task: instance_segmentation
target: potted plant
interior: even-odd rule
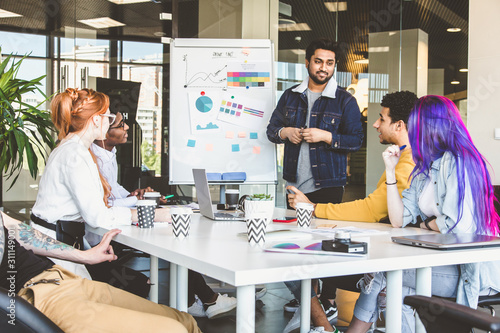
[[[266,194],[254,194],[246,196],[244,204],[245,217],[251,218],[255,217],[266,218],[266,225],[269,225],[271,223],[274,211],[274,199],[272,195]]]
[[[52,149],[56,144],[52,136],[54,128],[50,116],[50,112],[39,108],[48,100],[46,94],[40,89],[41,81],[45,76],[40,77],[30,80],[16,78],[25,56],[17,60],[10,54],[0,64],[0,104],[1,112],[0,135],[0,167],[2,171],[2,181],[5,174],[7,180],[13,178],[9,190],[15,182],[26,162],[31,176],[35,179],[38,173],[38,160],[37,151],[45,161],[47,154],[46,148]],[[28,104],[22,100],[22,95],[36,91],[41,94],[44,100],[35,106]],[[0,180],[0,203],[1,205],[2,184]]]

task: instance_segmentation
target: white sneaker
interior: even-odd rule
[[[315,327],[310,330],[309,333],[339,333],[338,328],[337,330],[335,326],[332,326],[334,330],[332,331],[333,332],[325,331],[324,327],[320,326],[321,327]]]
[[[202,301],[195,295],[195,301],[189,308],[188,306],[187,312],[193,316],[194,317],[207,317]]]
[[[300,306],[299,306],[291,319],[287,324],[283,331],[283,333],[288,333],[293,331],[299,328],[300,326]]]
[[[258,300],[262,298],[267,292],[267,288],[265,287],[261,288],[257,288],[256,291],[255,296],[255,300]]]
[[[226,293],[223,295],[219,294],[215,303],[215,304],[208,306],[205,311],[208,318],[210,319],[225,316],[223,315],[228,315],[230,311],[236,308],[237,302],[236,297],[228,297]]]

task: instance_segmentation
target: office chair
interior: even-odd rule
[[[0,288],[0,332],[19,333],[65,333],[60,328],[41,312],[24,299],[16,295],[14,297],[10,297],[7,290]],[[11,300],[15,300],[15,309],[12,311],[15,316],[15,325],[9,324],[11,311],[8,307],[12,304]]]
[[[428,333],[436,333],[447,332],[462,333],[470,332],[472,328],[476,328],[493,332],[500,332],[500,318],[494,317],[486,313],[479,310],[470,308],[442,298],[416,295],[404,297],[404,303],[415,308]]]

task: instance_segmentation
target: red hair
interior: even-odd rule
[[[109,107],[109,97],[105,94],[89,89],[83,89],[79,90],[74,88],[68,88],[63,92],[58,94],[51,100],[52,120],[58,132],[58,139],[61,140],[71,133],[78,132],[84,129],[89,121],[93,116],[106,113]],[[102,175],[98,168],[99,175],[104,191],[104,195],[103,200],[108,208],[108,199],[111,193],[110,185]],[[89,148],[94,163],[97,165],[95,156]]]

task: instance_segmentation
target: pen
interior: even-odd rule
[[[407,145],[402,145],[404,146],[399,147],[400,151],[404,150],[406,146]]]
[[[164,199],[168,199],[174,197],[174,195],[172,194],[170,195],[168,195],[164,197]]]

